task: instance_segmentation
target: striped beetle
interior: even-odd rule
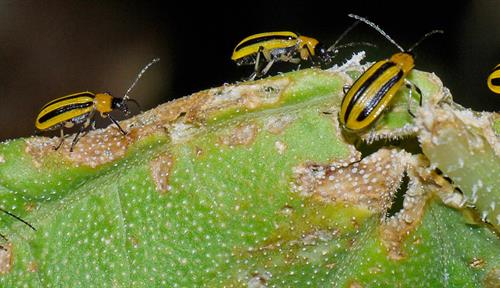
[[[317,39],[288,31],[267,32],[252,35],[245,38],[236,45],[231,58],[238,66],[243,65],[254,65],[254,71],[249,78],[250,80],[264,76],[275,62],[288,62],[297,64],[303,61],[310,60],[314,65],[316,62],[325,63],[330,62],[338,49],[358,44],[373,46],[372,44],[363,42],[359,43],[349,43],[344,45],[336,46],[342,38],[360,22],[358,20],[342,33],[332,46],[326,49],[323,46]],[[262,56],[267,63],[263,69],[261,66]]]
[[[161,59],[155,58],[142,69],[123,97],[124,98],[115,97],[107,93],[81,92],[64,96],[51,101],[44,105],[36,118],[35,127],[40,131],[46,131],[60,128],[60,142],[55,148],[57,151],[64,141],[64,132],[63,128],[70,128],[76,125],[81,125],[73,140],[69,151],[72,152],[75,145],[78,142],[80,134],[89,126],[93,126],[95,122],[94,116],[96,112],[100,113],[101,117],[107,118],[114,124],[115,124],[123,135],[127,134],[118,123],[109,113],[114,110],[121,110],[126,116],[130,113],[128,109],[128,101],[138,104],[134,99],[129,98],[128,94],[149,67]]]
[[[410,52],[424,40],[430,36],[437,33],[443,33],[443,30],[433,30],[426,34],[409,49],[405,50],[399,45],[380,28],[375,24],[362,17],[352,14],[348,16],[363,22],[376,30],[398,48],[401,52],[396,53],[388,59],[382,60],[375,63],[362,74],[346,92],[342,102],[339,117],[340,122],[347,131],[354,132],[358,132],[365,129],[375,122],[384,110],[390,103],[396,93],[405,82],[406,86],[410,88],[410,99],[411,97],[412,85],[420,95],[420,105],[422,100],[420,89],[407,80],[406,78],[414,66],[414,55]],[[414,116],[409,109],[410,115]]]
[[[500,64],[498,64],[493,70],[490,74],[488,78],[487,83],[488,86],[491,91],[497,94],[500,94]]]

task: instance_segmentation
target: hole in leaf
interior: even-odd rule
[[[404,149],[406,151],[412,154],[418,154],[423,153],[419,145],[418,139],[415,137],[404,137],[406,138],[392,140],[386,139],[382,139],[374,141],[369,144],[363,141],[358,141],[355,143],[356,149],[362,153],[362,158],[364,158],[383,148],[392,146]]]
[[[398,189],[394,197],[393,202],[391,206],[388,210],[386,216],[388,218],[393,216],[398,212],[403,209],[403,204],[405,195],[408,189],[409,182],[409,178],[406,172],[405,171],[402,180]]]

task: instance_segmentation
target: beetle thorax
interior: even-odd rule
[[[299,36],[298,41],[299,41],[300,49],[300,55],[302,59],[303,60],[307,60],[310,56],[314,56],[315,52],[315,49],[316,45],[320,42],[316,39],[311,37],[303,36]]]
[[[390,60],[394,62],[398,65],[400,66],[404,73],[405,74],[407,74],[413,69],[414,65],[414,58],[412,54],[404,52],[400,52],[395,54],[391,56]]]
[[[112,106],[113,96],[107,93],[99,93],[95,95],[94,103],[97,111],[101,113],[101,114],[110,112],[113,110]]]

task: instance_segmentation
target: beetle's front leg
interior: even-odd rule
[[[409,94],[408,99],[407,101],[408,105],[407,109],[409,114],[414,118],[416,117],[414,113],[411,111],[411,107],[413,88],[414,88],[419,95],[419,105],[422,106],[422,93],[418,86],[417,86],[409,80],[405,79],[405,85],[409,90]]]

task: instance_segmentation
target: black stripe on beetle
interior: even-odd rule
[[[87,102],[85,103],[80,103],[67,105],[51,111],[39,118],[39,123],[43,123],[47,121],[52,118],[64,113],[72,110],[85,108],[89,107],[93,105],[93,102]]]
[[[249,39],[249,40],[242,43],[236,47],[234,51],[238,51],[247,46],[258,43],[270,40],[292,40],[297,39],[296,37],[281,35],[271,35],[267,36],[264,36],[252,39]]]
[[[41,111],[47,107],[55,103],[66,100],[71,99],[78,98],[83,96],[83,97],[87,96],[88,97],[94,98],[95,96],[93,93],[89,92],[83,92],[77,94],[69,95],[58,98],[52,101],[51,101],[42,107],[40,110]]]
[[[490,82],[491,82],[492,85],[496,86],[500,86],[500,77],[498,78],[492,78]]]
[[[403,72],[401,69],[398,73],[387,82],[378,90],[376,94],[369,102],[358,116],[356,121],[362,121],[368,117],[372,111],[380,102],[380,101],[390,89],[392,87],[403,77]]]
[[[371,76],[367,78],[365,82],[361,85],[352,98],[346,110],[344,117],[344,122],[347,122],[347,119],[350,114],[352,109],[356,103],[359,99],[372,83],[376,81],[382,74],[390,68],[397,65],[393,62],[388,61],[390,62],[385,63],[376,70]],[[362,78],[358,78],[358,82],[360,79]]]

